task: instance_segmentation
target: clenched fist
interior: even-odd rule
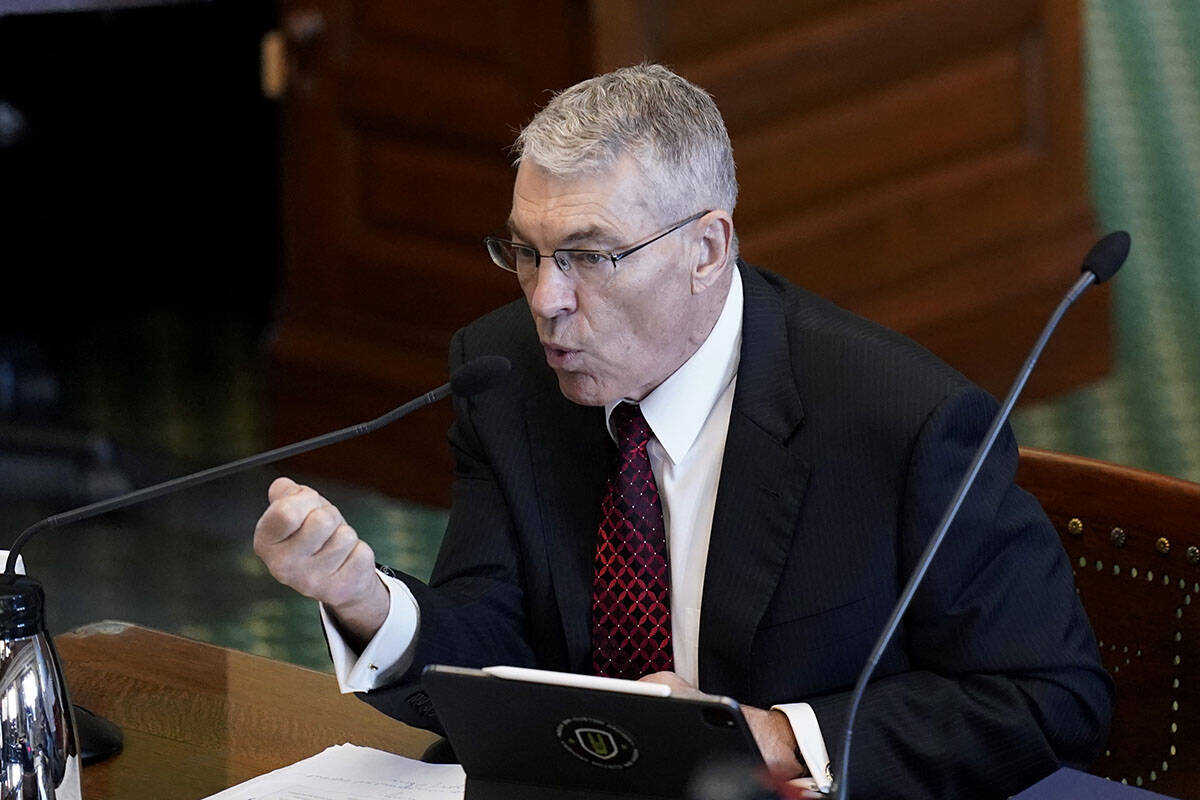
[[[269,506],[257,523],[254,536],[254,549],[275,579],[299,592],[324,604],[343,630],[359,646],[371,639],[387,617],[390,600],[388,592],[375,570],[374,552],[345,521],[338,509],[313,489],[281,476],[268,489]]]

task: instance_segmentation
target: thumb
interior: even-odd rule
[[[293,493],[298,486],[293,480],[287,477],[280,477],[273,481],[268,490],[268,500],[272,503],[281,498]]]

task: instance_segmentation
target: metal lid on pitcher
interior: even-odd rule
[[[45,595],[41,584],[35,579],[22,575],[2,574],[0,578],[0,638],[17,638],[31,636],[44,631],[44,617]]]

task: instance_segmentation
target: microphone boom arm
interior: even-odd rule
[[[452,393],[452,384],[448,382],[373,420],[314,437],[188,475],[172,479],[122,495],[51,516],[27,528],[15,539],[8,556],[4,571],[8,575],[14,574],[20,550],[31,537],[41,530],[69,524],[153,499],[180,489],[192,487],[254,467],[263,465],[375,431],[422,407],[438,402]]]

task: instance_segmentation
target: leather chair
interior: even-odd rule
[[[1078,592],[1099,640],[1102,658],[1116,685],[1116,706],[1106,749],[1090,770],[1095,774],[1179,798],[1200,798],[1200,495],[1200,484],[1095,460],[1023,447],[1016,481],[1037,498],[1056,527],[1073,564]]]

